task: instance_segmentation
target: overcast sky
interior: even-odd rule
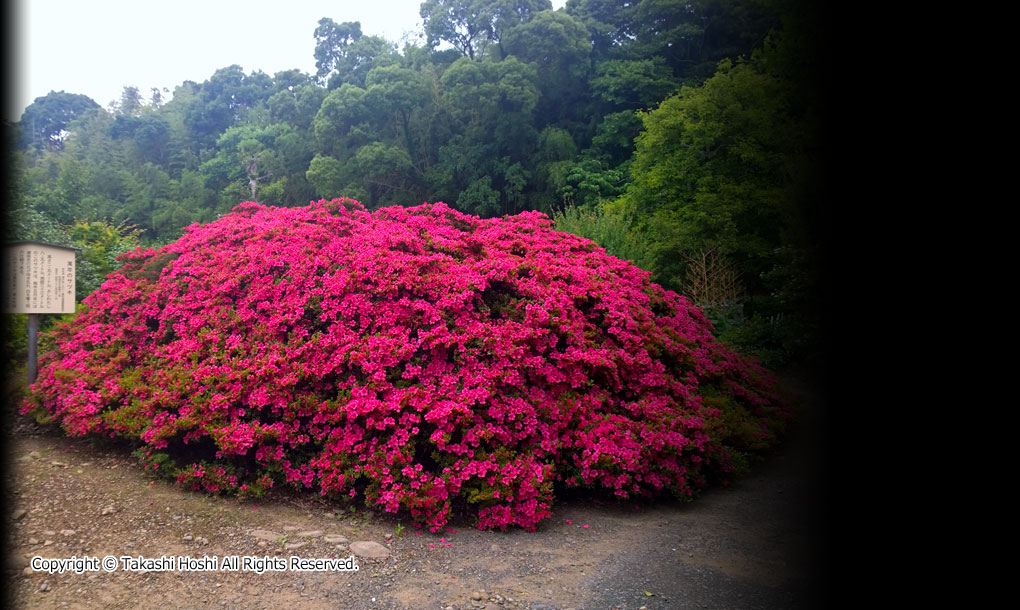
[[[172,90],[186,80],[204,82],[218,69],[237,63],[248,73],[259,69],[270,75],[289,68],[315,73],[313,32],[320,18],[328,17],[337,22],[360,21],[363,33],[399,42],[405,34],[414,37],[421,33],[420,0],[172,0],[168,2],[148,2],[144,0],[17,0],[18,7],[9,15],[16,20],[15,33],[13,94],[6,97],[5,117],[15,122],[33,100],[55,90],[87,95],[104,107],[118,99],[124,86],[137,86],[145,99],[150,98],[152,86]],[[551,0],[555,9],[563,6],[566,0]]]

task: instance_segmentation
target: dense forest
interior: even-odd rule
[[[179,239],[185,226],[211,221],[244,201],[287,207],[340,196],[355,198],[370,208],[442,201],[467,213],[490,217],[537,209],[555,218],[558,229],[591,238],[611,253],[652,272],[654,280],[704,307],[726,340],[774,365],[809,355],[817,317],[818,235],[824,212],[820,179],[822,100],[816,83],[824,62],[817,56],[819,23],[811,3],[792,0],[568,0],[565,9],[552,10],[550,0],[425,0],[421,5],[423,44],[397,44],[363,31],[359,23],[325,17],[308,28],[317,71],[247,72],[239,64],[220,68],[202,83],[186,81],[172,91],[125,86],[120,100],[105,108],[84,95],[61,91],[36,98],[16,124],[6,126],[10,172],[5,223],[7,240],[37,240],[80,248],[77,288],[79,302],[119,266],[114,257],[139,245],[158,246]]]

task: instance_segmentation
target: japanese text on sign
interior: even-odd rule
[[[4,291],[2,297],[2,308],[4,313],[73,313],[75,309],[75,253],[73,249],[30,242],[6,246],[3,259]]]

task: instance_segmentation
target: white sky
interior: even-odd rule
[[[360,21],[364,35],[379,35],[398,44],[405,32],[414,37],[421,31],[420,0],[173,0],[167,3],[136,0],[17,0],[17,8],[10,16],[17,19],[13,62],[14,90],[6,99],[5,117],[16,122],[32,100],[53,91],[85,94],[104,107],[119,98],[124,86],[136,86],[147,101],[153,86],[172,90],[186,80],[204,82],[218,69],[237,63],[248,73],[260,70],[270,75],[289,68],[315,74],[313,33],[320,18],[328,17],[337,22]],[[551,0],[555,9],[563,6],[566,0]]]

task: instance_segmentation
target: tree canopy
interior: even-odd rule
[[[99,104],[85,95],[52,91],[45,96],[38,98],[26,108],[19,122],[22,130],[22,146],[40,152],[44,150],[57,150],[62,149],[68,126],[77,118],[83,115],[88,111],[100,108]]]

